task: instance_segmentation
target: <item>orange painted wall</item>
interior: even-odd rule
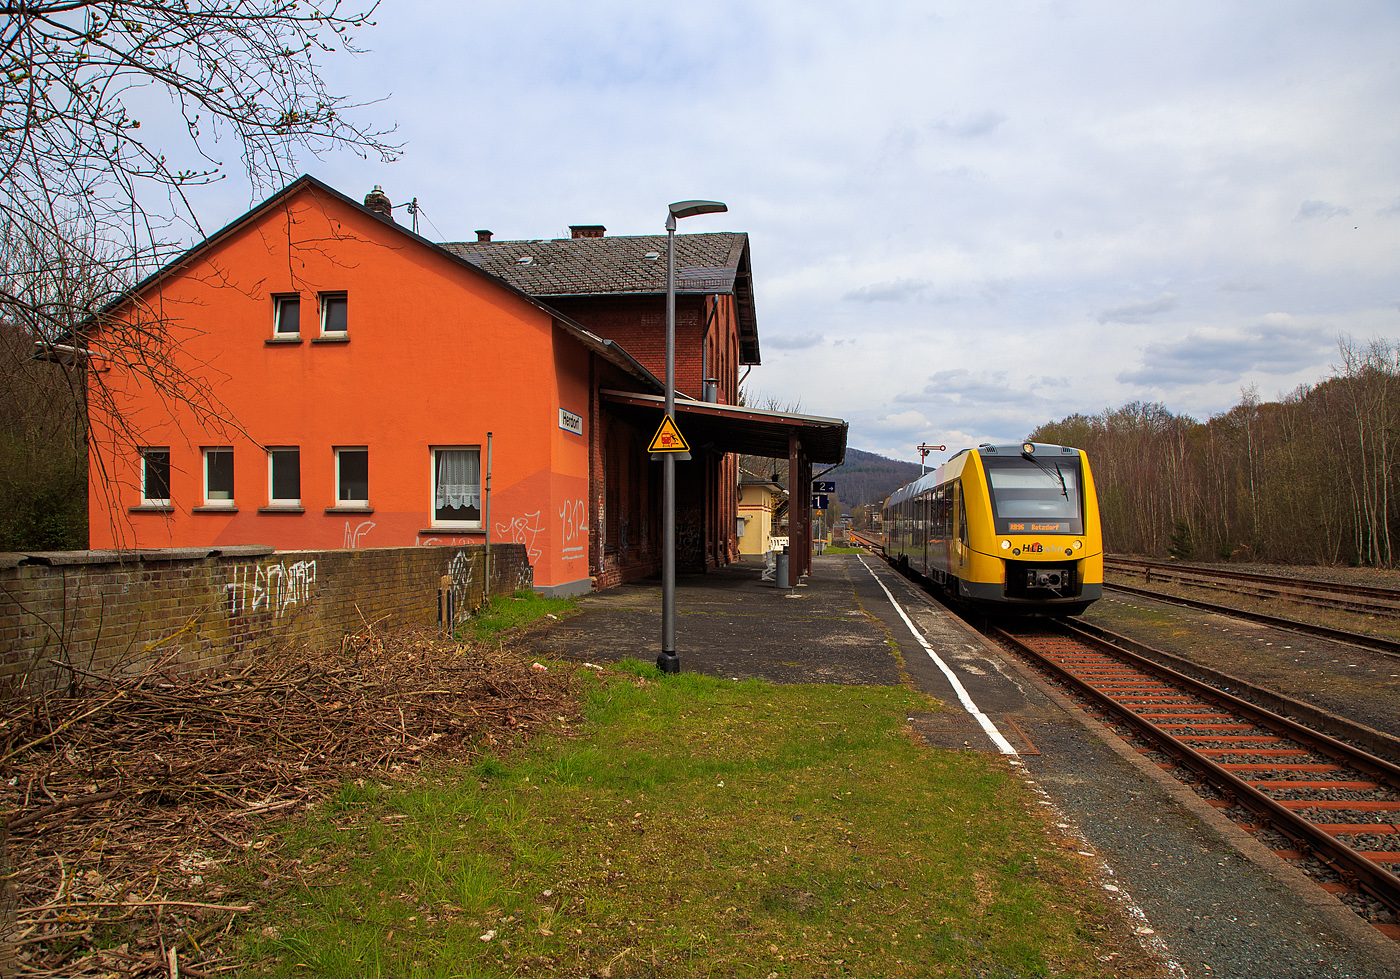
[[[309,186],[258,215],[141,297],[146,306],[163,311],[175,342],[172,358],[187,375],[207,382],[220,417],[210,420],[185,401],[166,402],[134,374],[117,365],[101,375],[133,433],[122,436],[94,409],[94,464],[90,492],[92,548],[270,544],[283,549],[386,546],[481,539],[480,533],[432,528],[431,446],[480,446],[484,484],[488,431],[493,433],[492,539],[524,542],[531,555],[537,586],[555,586],[587,578],[588,438],[559,429],[559,407],[589,419],[589,353],[534,304],[335,197]],[[302,513],[259,513],[269,502],[267,446],[300,447]],[[335,508],[334,450],[336,446],[368,447],[370,513]],[[137,446],[170,446],[172,512],[142,511]],[[234,449],[235,511],[196,512],[203,501],[202,447]],[[347,342],[318,342],[317,295],[344,291],[348,300]],[[274,343],[273,294],[301,295],[300,344]]]

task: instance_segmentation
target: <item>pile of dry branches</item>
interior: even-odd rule
[[[566,674],[545,670],[509,650],[460,646],[425,633],[368,634],[330,651],[306,649],[269,654],[240,672],[197,678],[171,677],[156,668],[121,684],[92,680],[79,696],[15,698],[0,707],[0,824],[8,830],[9,887],[0,924],[0,975],[214,975],[238,968],[220,945],[242,913],[297,882],[296,866],[280,866],[269,837],[273,823],[315,801],[342,781],[410,770],[433,757],[469,758],[566,720],[574,714]],[[214,883],[215,867],[241,860],[264,881],[234,893]]]

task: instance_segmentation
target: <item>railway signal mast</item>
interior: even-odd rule
[[[917,447],[921,457],[921,475],[923,475],[926,469],[925,464],[926,456],[931,452],[936,451],[941,452],[946,451],[946,445],[936,445],[922,444]]]

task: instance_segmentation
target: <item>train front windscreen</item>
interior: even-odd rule
[[[982,458],[988,483],[996,529],[999,534],[1083,534],[1082,481],[1080,477],[1080,457],[1034,459],[1019,457]]]

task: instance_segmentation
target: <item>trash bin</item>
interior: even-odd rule
[[[776,553],[776,564],[775,587],[785,590],[789,589],[789,563],[790,557],[786,547]]]

